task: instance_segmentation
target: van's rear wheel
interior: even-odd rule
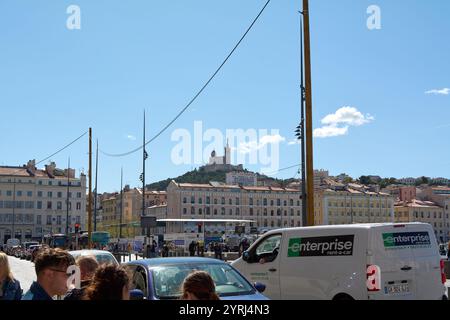
[[[350,296],[347,294],[342,293],[337,295],[333,298],[333,301],[353,301],[354,299]]]

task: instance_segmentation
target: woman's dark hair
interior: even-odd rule
[[[84,299],[89,300],[123,300],[123,290],[124,286],[129,287],[129,278],[128,274],[124,268],[119,266],[113,265],[103,265],[97,269],[90,285],[86,290],[85,294]]]
[[[184,281],[182,287],[182,291],[183,293],[181,299],[187,299],[187,294],[189,293],[194,295],[197,299],[202,300],[220,300],[219,296],[216,294],[214,281],[208,273],[203,271],[197,271],[190,274]]]

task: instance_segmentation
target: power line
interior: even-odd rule
[[[66,145],[57,151],[53,153],[49,156],[43,159],[36,163],[34,164],[37,165],[49,159],[54,156],[63,151],[72,145],[86,135],[88,133],[87,131],[85,132],[77,138]],[[12,172],[11,174],[13,174],[20,171],[21,170],[23,170],[23,168],[21,168],[17,170]]]
[[[294,168],[298,168],[302,165],[300,164],[296,164],[298,165],[295,165],[283,168],[273,172],[266,173],[265,175],[271,175],[284,171]]]
[[[225,59],[199,91],[197,93],[181,111],[177,114],[175,118],[171,120],[168,124],[161,129],[158,133],[142,146],[139,147],[129,152],[124,153],[120,154],[113,154],[105,152],[100,150],[104,155],[112,157],[123,157],[134,153],[140,150],[155,140],[171,126],[195,101],[202,93],[216,76],[227,62],[253,27],[271,1],[272,0],[267,0],[267,1],[256,17],[243,35]]]

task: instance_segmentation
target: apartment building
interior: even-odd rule
[[[394,197],[389,194],[381,192],[373,191],[375,189],[356,184],[345,184],[336,183],[326,188],[316,191],[315,196],[315,225],[355,224],[358,223],[369,223],[394,222]]]
[[[75,224],[79,224],[83,230],[86,226],[86,176],[82,173],[77,179],[74,169],[58,169],[55,163],[51,163],[41,170],[36,168],[35,161],[32,160],[22,167],[6,166],[0,166],[0,243],[4,243],[10,238],[14,237],[22,240],[41,239],[45,234],[60,233],[66,233],[66,225],[69,233],[74,231]]]
[[[167,218],[172,219],[193,219],[197,218],[206,219],[253,220],[253,222],[246,225],[246,231],[250,232],[250,227],[256,227],[261,230],[285,227],[296,227],[301,226],[301,196],[298,190],[284,188],[270,187],[238,186],[213,182],[206,184],[178,183],[172,180],[167,189]],[[237,223],[230,222],[228,223],[207,223],[205,232],[208,236],[216,236],[233,231]],[[197,223],[167,223],[167,233],[195,233],[198,229]]]

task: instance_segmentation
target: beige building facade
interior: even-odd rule
[[[329,188],[316,191],[315,200],[315,225],[328,225],[345,224],[368,223],[394,222],[394,198],[388,194],[380,192],[374,192],[363,186],[352,184],[343,186],[341,185],[333,188]]]
[[[252,220],[253,222],[245,226],[248,233],[251,227],[261,229],[273,229],[283,227],[296,227],[301,226],[301,199],[299,190],[270,187],[250,187],[229,185],[211,182],[210,184],[198,184],[178,183],[172,180],[167,189],[167,218],[172,219],[220,219],[243,220]],[[204,232],[211,236],[217,236],[226,233],[233,232],[237,223],[208,223]],[[198,231],[198,223],[168,223],[167,232],[172,233],[191,233]]]
[[[4,166],[0,167],[0,243],[6,243],[7,239],[14,237],[23,241],[32,239],[39,240],[46,234],[65,233],[67,224],[69,233],[74,232],[75,224],[79,224],[82,230],[87,228],[86,223],[86,176],[82,174],[76,178],[74,169],[58,169],[55,163],[51,163],[42,170],[36,168],[35,161],[32,160],[22,167],[14,167]],[[66,221],[68,207],[68,220]]]

